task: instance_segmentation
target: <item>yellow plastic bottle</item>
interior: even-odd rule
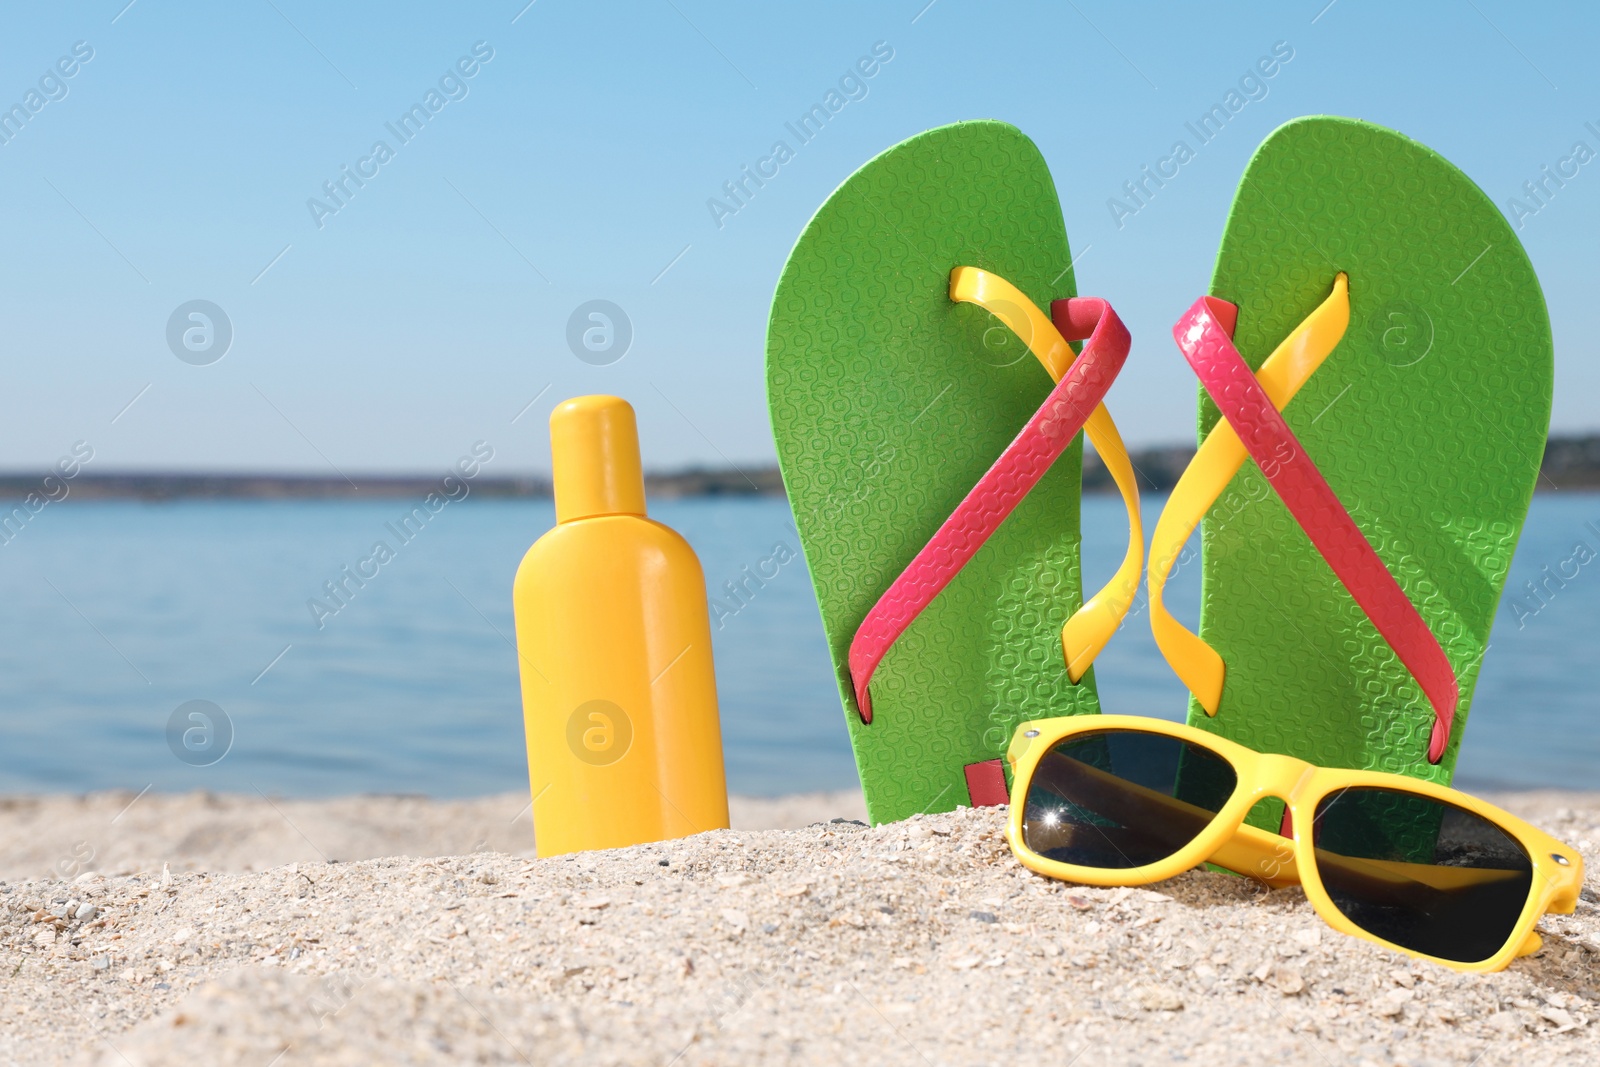
[[[728,826],[728,810],[705,583],[701,566],[689,545],[672,529],[647,518],[635,415],[629,403],[601,394],[564,401],[550,416],[557,525],[530,547],[516,574],[513,596],[537,851],[542,856],[657,841]]]

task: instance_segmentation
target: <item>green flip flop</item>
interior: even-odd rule
[[[1441,156],[1398,133],[1350,118],[1312,117],[1282,125],[1257,149],[1235,195],[1209,290],[1174,333],[1203,382],[1199,418],[1202,452],[1175,489],[1150,548],[1151,619],[1161,649],[1191,690],[1190,723],[1259,750],[1289,754],[1322,765],[1389,771],[1449,784],[1497,605],[1538,475],[1550,416],[1553,376],[1552,334],[1537,277],[1511,227],[1486,194]],[[1198,639],[1170,619],[1159,590],[1202,511],[1202,602]],[[1316,486],[1307,468],[1319,471],[1337,502],[1318,511]],[[1224,460],[1241,457],[1240,437],[1252,456],[1231,476]],[[1241,355],[1241,377],[1226,383],[1226,359]],[[1221,425],[1214,395],[1238,414]],[[1273,436],[1274,407],[1290,432]]]
[[[867,163],[831,194],[798,239],[778,282],[769,323],[766,364],[769,407],[782,475],[818,598],[870,817],[877,822],[1005,799],[1001,757],[1017,722],[1033,718],[1099,712],[1090,661],[1127,609],[1143,559],[1131,467],[1123,487],[1133,530],[1120,578],[1083,608],[1079,553],[1081,427],[1086,424],[1109,465],[1122,446],[1099,401],[1127,352],[1127,334],[1102,300],[1075,299],[1071,257],[1053,181],[1036,146],[1012,126],[984,120],[937,128],[895,146]],[[1078,357],[1065,339],[1088,339]]]

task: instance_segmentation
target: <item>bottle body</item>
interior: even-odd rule
[[[676,532],[639,514],[606,514],[561,521],[530,548],[517,571],[513,597],[537,850],[540,857],[672,838],[728,826],[726,787],[703,571],[691,548]]]

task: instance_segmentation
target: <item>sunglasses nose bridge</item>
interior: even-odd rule
[[[1271,796],[1289,803],[1302,784],[1314,771],[1314,767],[1306,761],[1280,754],[1262,754],[1254,766],[1252,788],[1255,799]]]

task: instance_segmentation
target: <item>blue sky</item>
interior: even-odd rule
[[[1543,4],[1536,13],[1506,0],[1401,5],[1357,0],[1208,5],[984,4],[968,1],[764,5],[697,0],[424,5],[250,0],[220,6],[115,0],[10,9],[0,39],[0,106],[51,96],[0,150],[0,468],[42,467],[88,440],[98,469],[426,470],[444,467],[480,438],[495,445],[494,473],[548,469],[547,412],[562,396],[615,391],[638,406],[649,467],[771,461],[760,361],[769,296],[793,239],[827,193],[871,155],[921,130],[967,117],[1015,123],[1042,147],[1060,190],[1082,290],[1110,297],[1135,335],[1135,350],[1110,403],[1132,444],[1182,441],[1192,432],[1194,384],[1169,340],[1170,325],[1205,284],[1233,187],[1253,147],[1278,123],[1310,112],[1354,115],[1402,130],[1450,157],[1503,206],[1581,140],[1600,150],[1600,78],[1591,55],[1598,15],[1585,4]],[[1519,231],[1545,285],[1557,342],[1556,429],[1596,429],[1600,162],[1590,163]],[[1295,57],[1151,205],[1117,226],[1106,203],[1280,41]],[[706,204],[879,41],[894,52],[855,100],[720,229]],[[223,308],[234,334],[225,358],[201,367],[174,357],[166,333],[174,309],[197,298]],[[625,358],[603,366],[576,359],[567,342],[568,318],[591,299],[624,308],[634,335]],[[337,212],[315,219],[306,202],[354,167],[377,169]],[[444,105],[406,144],[385,128],[434,88]],[[381,165],[369,158],[378,139],[395,150]],[[78,41],[94,52],[88,62],[69,62]]]

